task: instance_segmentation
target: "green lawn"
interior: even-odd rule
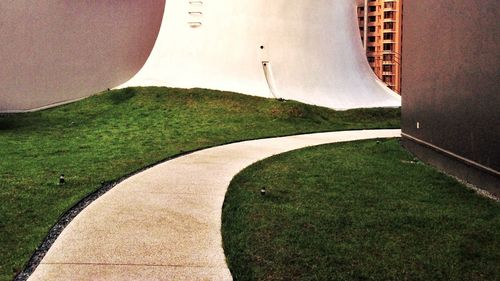
[[[10,280],[23,266],[59,217],[79,200],[100,187],[101,183],[112,181],[148,165],[184,152],[234,141],[266,137],[312,132],[364,128],[399,128],[400,109],[367,109],[336,112],[331,110],[290,101],[285,102],[224,92],[199,89],[187,90],[149,87],[119,90],[95,96],[78,102],[44,111],[32,113],[0,116],[0,280]],[[58,175],[65,173],[67,183],[63,188],[57,185]]]
[[[320,146],[291,152],[266,159],[247,168],[234,178],[227,193],[223,210],[223,242],[230,269],[236,280],[419,280],[425,281],[448,280],[500,280],[500,206],[498,202],[480,197],[453,179],[417,161],[401,147],[396,139],[377,141],[373,140]],[[268,193],[264,197],[259,194],[260,187],[266,187]]]

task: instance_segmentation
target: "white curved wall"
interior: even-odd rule
[[[362,47],[357,24],[355,0],[233,0],[229,1],[215,0],[189,1],[183,0],[168,0],[166,6],[162,26],[155,46],[143,69],[132,79],[119,87],[156,85],[187,88],[198,87],[233,91],[272,98],[271,87],[275,96],[340,109],[367,107],[400,106],[400,98],[377,79],[369,67]],[[264,60],[269,62],[264,71]]]
[[[78,99],[121,84],[131,78],[143,65],[150,53],[158,34],[162,19],[165,0],[101,0],[97,1],[85,0],[0,0],[0,112],[24,111]]]

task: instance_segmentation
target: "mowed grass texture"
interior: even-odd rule
[[[400,109],[366,109],[337,112],[329,109],[307,105],[291,101],[282,102],[274,100],[209,90],[197,89],[188,90],[150,87],[146,88],[132,88],[107,92],[78,102],[34,113],[0,116],[0,280],[10,280],[19,272],[60,215],[88,194],[100,188],[103,183],[110,182],[150,164],[189,151],[235,141],[258,138],[311,132],[366,128],[399,128]],[[65,174],[66,183],[63,187],[57,185],[59,174]]]
[[[500,206],[498,202],[480,197],[453,179],[416,160],[399,145],[398,139],[365,141],[326,145],[294,151],[269,158],[250,166],[234,178],[227,193],[223,209],[223,242],[230,269],[236,280],[420,280],[424,281],[477,280],[500,280]],[[265,186],[268,193],[263,197],[258,191]]]

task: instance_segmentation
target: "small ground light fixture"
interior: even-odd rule
[[[59,178],[59,185],[61,185],[65,184],[65,179],[64,174],[61,174]]]
[[[266,195],[266,188],[264,187],[262,187],[260,191],[260,193],[262,196]]]

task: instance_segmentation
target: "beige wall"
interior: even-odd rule
[[[155,42],[161,23],[165,0],[102,0],[98,1],[82,0],[1,0],[0,8],[0,112],[23,111],[81,98],[118,85],[126,81],[140,69],[146,60]]]

